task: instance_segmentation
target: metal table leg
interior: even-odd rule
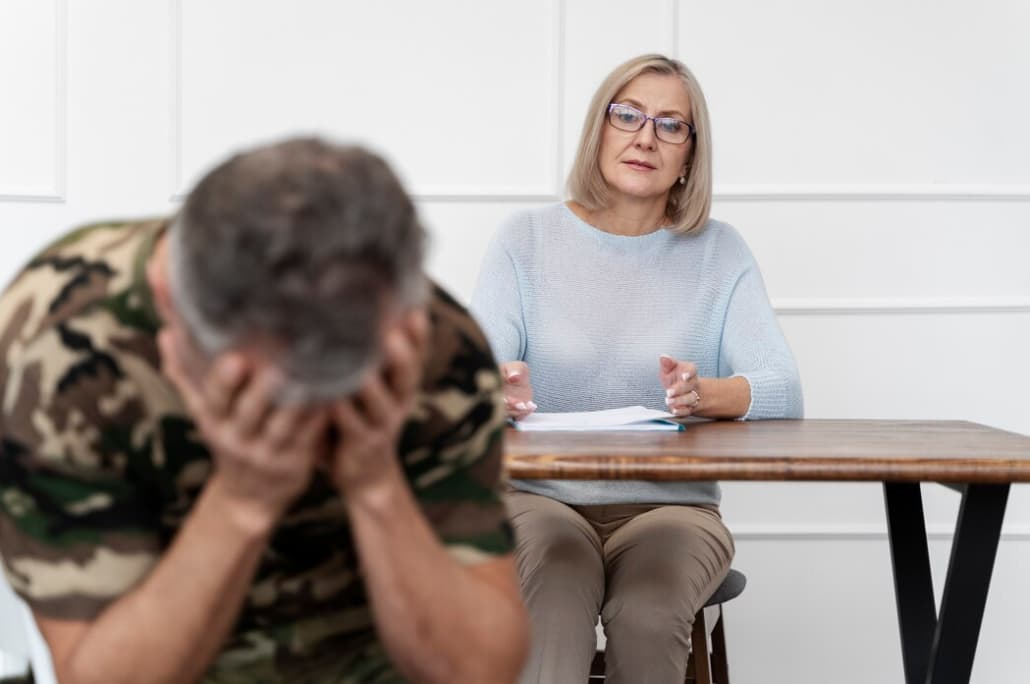
[[[967,684],[970,676],[999,539],[1010,485],[969,485],[964,488],[939,615],[935,610],[920,486],[912,483],[885,483],[884,487],[905,673],[907,684]]]

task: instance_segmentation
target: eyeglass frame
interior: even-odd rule
[[[616,130],[623,132],[631,132],[636,133],[643,129],[647,122],[651,120],[655,138],[669,144],[684,144],[690,140],[696,138],[696,126],[691,123],[675,117],[664,116],[654,117],[650,116],[636,108],[630,105],[615,102],[611,102],[606,109],[605,118],[608,124]],[[659,135],[657,125],[657,120],[673,121],[688,126],[689,134],[685,140],[678,142],[666,140]],[[616,107],[628,109],[639,114],[643,117],[643,121],[639,127],[633,130],[620,128],[613,123],[611,118],[613,110]]]

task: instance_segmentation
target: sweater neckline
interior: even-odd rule
[[[668,226],[662,226],[652,232],[639,235],[624,235],[612,233],[602,230],[584,220],[577,214],[564,202],[559,202],[560,210],[564,212],[574,228],[600,242],[625,246],[637,245],[643,246],[667,241],[673,234],[668,230]]]

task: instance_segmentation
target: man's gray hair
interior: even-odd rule
[[[364,373],[378,358],[378,330],[387,308],[422,304],[426,295],[426,282],[421,269],[425,237],[413,204],[384,160],[359,147],[334,145],[317,139],[297,139],[263,147],[233,157],[210,172],[196,185],[169,230],[169,281],[176,308],[203,352],[211,356],[251,340],[271,345],[287,382],[279,399],[288,402],[323,400],[345,395],[356,389]]]

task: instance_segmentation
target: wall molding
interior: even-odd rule
[[[989,297],[975,298],[954,297],[950,298],[777,298],[773,300],[773,309],[781,316],[886,315],[948,314],[1030,314],[1030,297]]]
[[[24,186],[20,185],[0,186],[0,202],[41,203],[64,203],[66,199],[67,157],[67,23],[67,0],[54,0],[54,41],[55,45],[53,90],[54,96],[54,176],[52,186]]]
[[[563,142],[560,123],[551,128],[547,145],[548,158],[542,165],[549,177],[539,185],[513,186],[504,185],[496,186],[422,186],[412,183],[407,190],[416,201],[431,203],[533,203],[558,201],[563,191]],[[184,201],[187,190],[184,186],[182,152],[183,131],[182,118],[182,41],[183,37],[182,4],[184,0],[169,0],[170,67],[170,157],[169,200],[176,203]],[[561,122],[564,106],[564,42],[565,0],[550,0],[552,34],[551,39],[550,86],[554,121]]]
[[[810,542],[833,541],[888,541],[886,525],[867,524],[863,525],[776,525],[754,524],[734,524],[729,520],[728,525],[736,541],[806,541]],[[1004,525],[1000,538],[1004,541],[1014,541],[1025,542],[1030,541],[1030,524]],[[952,541],[954,534],[954,526],[943,524],[928,524],[927,529],[928,541]]]
[[[957,202],[1030,202],[1030,185],[962,184],[902,184],[716,184],[713,194],[716,201],[769,201],[773,202],[842,201],[934,201]]]

